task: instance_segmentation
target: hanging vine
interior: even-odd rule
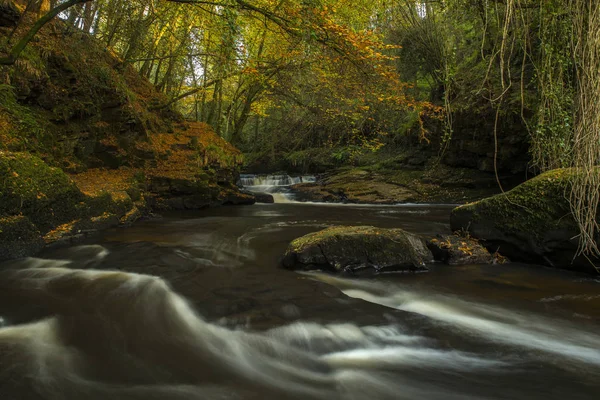
[[[539,100],[533,122],[530,126],[531,144],[530,150],[533,167],[542,172],[547,170],[570,166],[572,161],[573,121],[573,113],[575,90],[573,67],[573,52],[571,40],[573,33],[572,23],[569,11],[560,0],[541,2],[537,17],[539,33],[539,43],[533,62]]]
[[[577,87],[577,94],[575,100],[575,123],[573,147],[573,162],[576,172],[570,195],[572,213],[580,229],[579,254],[600,256],[600,251],[597,238],[599,230],[598,221],[598,208],[600,201],[600,176],[598,169],[598,164],[600,160],[600,73],[600,6],[600,2],[584,0],[573,0],[571,14],[573,18],[574,39],[573,43],[576,69]]]

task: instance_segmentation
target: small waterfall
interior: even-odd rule
[[[242,174],[238,183],[238,185],[251,192],[259,192],[272,194],[276,203],[288,203],[294,200],[290,191],[290,186],[300,183],[316,182],[316,177],[308,175],[298,176],[291,176],[286,174],[276,175],[264,175]]]

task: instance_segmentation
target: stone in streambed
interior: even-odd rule
[[[368,226],[337,226],[303,236],[291,242],[284,256],[283,263],[285,268],[300,270],[320,269],[335,272],[344,272],[354,274],[369,272],[373,273],[392,272],[427,271],[424,263],[433,261],[433,257],[422,238],[400,229],[385,229]]]
[[[493,262],[494,258],[485,247],[476,240],[468,237],[461,237],[457,235],[439,235],[427,242],[427,246],[436,260],[451,265],[489,264]]]
[[[255,196],[257,204],[258,203],[263,203],[270,204],[274,203],[274,198],[272,194],[261,192],[255,192],[251,193]]]
[[[255,203],[260,203],[271,204],[275,202],[272,194],[265,192],[256,192],[243,189],[240,189],[239,192],[243,195],[251,197],[255,199]]]

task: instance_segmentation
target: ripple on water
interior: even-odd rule
[[[582,294],[578,295],[570,294],[566,294],[564,295],[558,295],[549,297],[545,297],[541,299],[540,298],[540,302],[555,302],[565,300],[574,300],[591,301],[596,299],[600,299],[600,294],[598,295],[592,295]]]
[[[430,211],[425,209],[423,210],[415,210],[400,209],[396,210],[381,210],[376,213],[384,215],[389,214],[421,214],[421,215],[430,213]]]
[[[465,300],[452,295],[444,295],[416,291],[412,288],[401,285],[393,286],[377,282],[360,282],[314,274],[315,278],[326,281],[340,288],[346,295],[389,307],[422,315],[432,320],[443,323],[455,330],[459,330],[484,340],[528,350],[533,358],[538,354],[558,360],[562,366],[567,367],[584,364],[590,365],[596,368],[600,367],[600,336],[596,332],[583,330],[568,321],[553,319],[527,312]]]

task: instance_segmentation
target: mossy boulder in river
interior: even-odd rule
[[[481,240],[484,245],[492,252],[499,251],[510,259],[596,273],[594,266],[600,265],[597,259],[588,259],[584,257],[576,257],[579,231],[571,213],[568,198],[575,171],[571,169],[557,169],[540,175],[503,194],[498,195],[456,208],[451,212],[451,229],[468,231],[470,235]]]
[[[368,273],[422,271],[428,271],[424,264],[433,260],[431,253],[427,248],[424,240],[417,236],[400,229],[385,229],[368,226],[337,226],[306,235],[291,242],[284,257],[283,262],[284,267],[291,269],[320,269],[335,272],[344,272],[353,274]]]

